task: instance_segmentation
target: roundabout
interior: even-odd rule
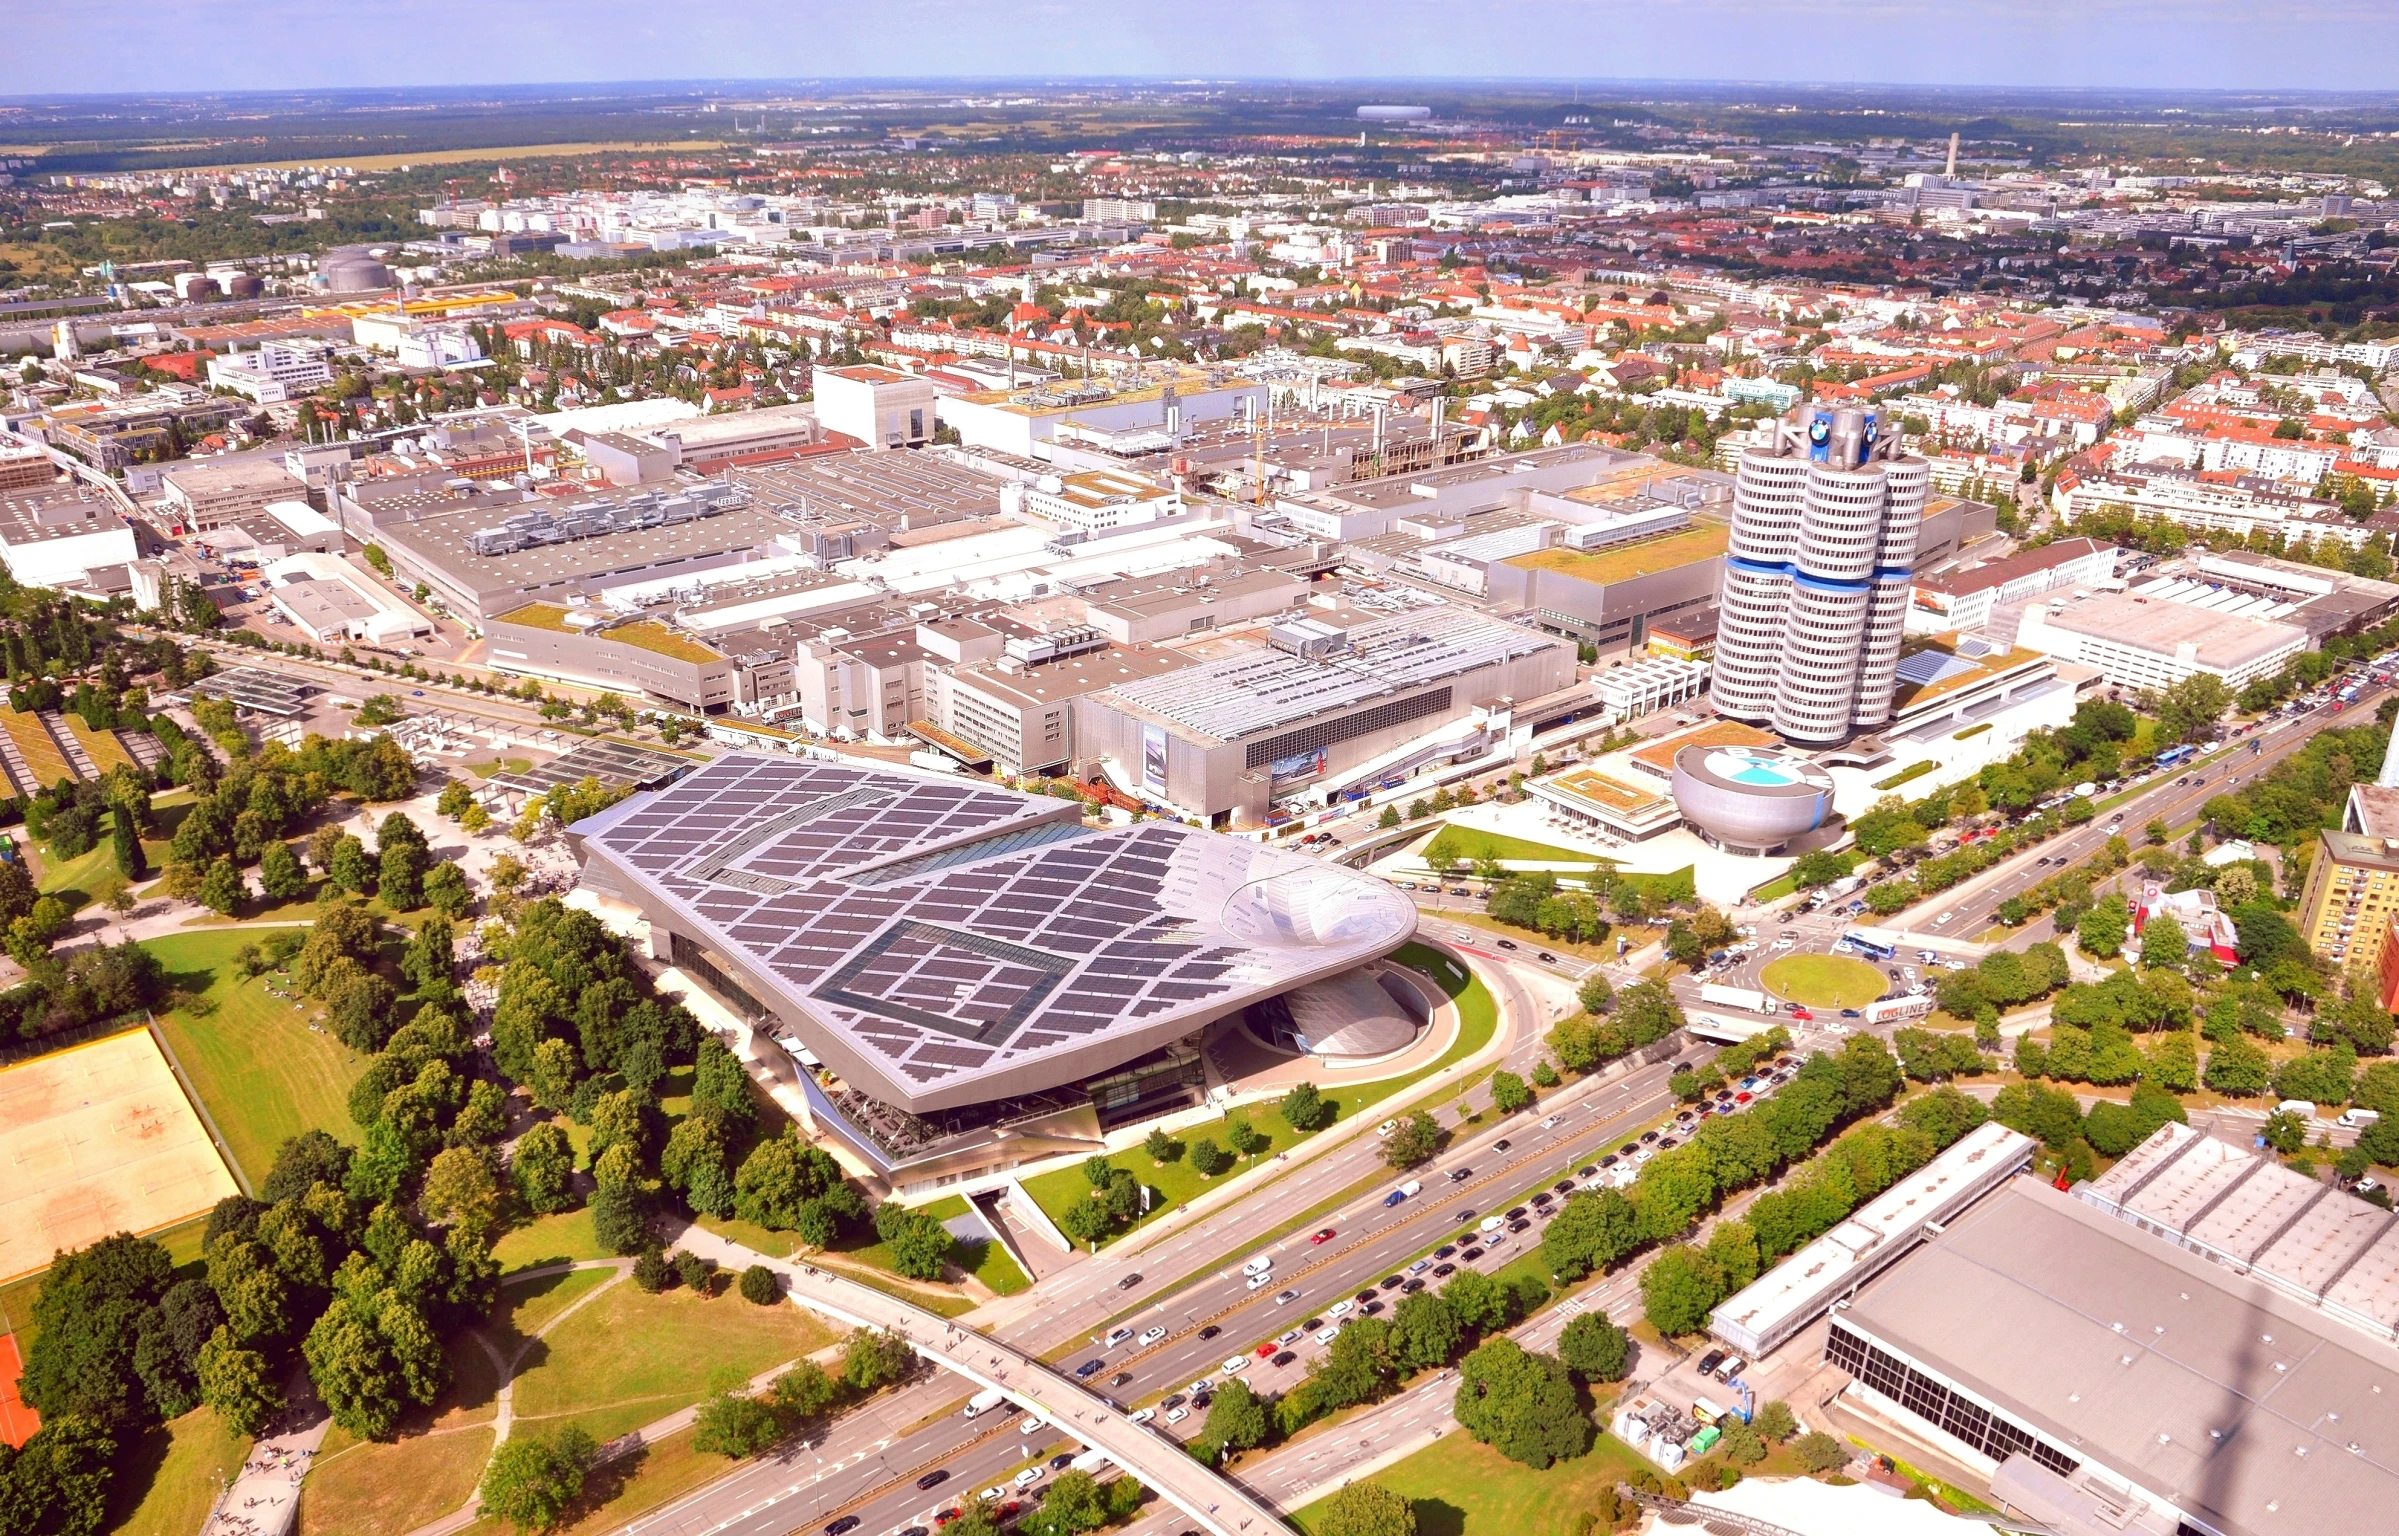
[[[1782,957],[1769,963],[1760,974],[1760,984],[1777,998],[1813,1009],[1861,1008],[1883,996],[1887,985],[1883,973],[1864,961],[1837,955],[1800,954]]]

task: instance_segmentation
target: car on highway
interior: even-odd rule
[[[1377,1126],[1376,1133],[1379,1137],[1387,1137],[1396,1130],[1398,1123],[1396,1119],[1388,1119]]]
[[[1354,1303],[1346,1298],[1328,1307],[1325,1314],[1328,1318],[1336,1318],[1340,1317],[1353,1309]]]
[[[1201,1329],[1198,1336],[1202,1341],[1210,1340],[1220,1335],[1222,1331],[1221,1327],[1214,1325],[1208,1325]]]
[[[1125,1342],[1133,1337],[1133,1330],[1128,1326],[1121,1326],[1112,1330],[1106,1337],[1103,1348],[1113,1348]]]
[[[1145,1330],[1139,1337],[1139,1343],[1145,1347],[1161,1340],[1166,1336],[1167,1330],[1162,1324]]]
[[[1469,1246],[1460,1252],[1459,1259],[1461,1263],[1471,1263],[1483,1257],[1485,1250],[1479,1246]]]
[[[1044,1476],[1044,1470],[1039,1464],[1021,1469],[1013,1479],[1014,1485],[1020,1489],[1029,1487]]]
[[[1296,1354],[1289,1350],[1281,1350],[1269,1360],[1270,1366],[1278,1368],[1290,1366],[1296,1359]]]
[[[961,1517],[961,1511],[956,1508],[948,1508],[936,1513],[934,1517],[934,1528],[938,1530],[957,1520]]]
[[[1076,1368],[1074,1373],[1078,1378],[1087,1380],[1104,1368],[1104,1360],[1094,1359],[1085,1362]]]
[[[1456,1251],[1455,1245],[1445,1244],[1435,1250],[1432,1257],[1437,1261],[1452,1257]]]
[[[1336,1229],[1328,1227],[1320,1230],[1312,1235],[1310,1240],[1313,1245],[1320,1245],[1336,1236]]]
[[[1855,1019],[1864,1017],[1862,1011],[1855,1008],[1845,1008],[1839,1011],[1841,1017],[1847,1019]]]
[[[1536,958],[1543,963],[1554,964],[1558,963],[1555,955],[1547,951],[1541,951]]]
[[[952,1475],[948,1469],[938,1468],[921,1475],[916,1481],[916,1485],[919,1490],[929,1490],[946,1481]]]
[[[920,1525],[912,1525],[895,1532],[893,1536],[930,1536],[930,1532],[927,1527]]]
[[[1496,940],[1498,947],[1509,950],[1515,950],[1519,947],[1515,941],[1504,938]]]
[[[1124,1277],[1117,1282],[1117,1289],[1122,1290],[1128,1290],[1142,1283],[1143,1276],[1137,1272]]]
[[[1112,1388],[1121,1387],[1131,1382],[1133,1378],[1130,1372],[1120,1372],[1110,1378],[1108,1385]]]
[[[1453,1263],[1444,1262],[1437,1265],[1432,1272],[1435,1278],[1444,1278],[1456,1272],[1457,1266]]]
[[[1258,1358],[1269,1358],[1279,1349],[1278,1341],[1270,1340],[1257,1346],[1253,1352]]]
[[[1293,1328],[1280,1335],[1276,1342],[1281,1345],[1286,1346],[1292,1345],[1305,1336],[1305,1330],[1301,1328]]]
[[[1289,1304],[1299,1299],[1300,1293],[1295,1289],[1286,1289],[1274,1298],[1274,1303],[1279,1306]]]
[[[1243,1265],[1243,1274],[1252,1276],[1261,1274],[1271,1269],[1275,1261],[1271,1254],[1261,1254],[1250,1259]]]
[[[1223,1375],[1230,1377],[1246,1369],[1250,1363],[1250,1356],[1244,1354],[1228,1358],[1221,1364],[1220,1369]]]
[[[1814,1016],[1810,1009],[1800,1006],[1794,1006],[1790,1011],[1793,1019],[1799,1022],[1806,1023],[1813,1022]]]
[[[1559,1116],[1553,1115],[1545,1118],[1540,1122],[1541,1128],[1546,1130],[1555,1128],[1559,1122]]]
[[[825,1536],[844,1536],[848,1532],[856,1529],[862,1523],[857,1515],[844,1515],[828,1523],[824,1528]]]
[[[1466,1167],[1461,1167],[1450,1171],[1447,1178],[1452,1182],[1459,1182],[1472,1177],[1473,1169]]]
[[[1277,1283],[1276,1277],[1270,1272],[1262,1272],[1250,1275],[1246,1279],[1246,1290],[1254,1291]]]
[[[1500,1154],[1504,1154],[1511,1150],[1511,1142],[1504,1138],[1493,1143],[1493,1151]]]

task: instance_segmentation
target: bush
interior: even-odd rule
[[[675,1281],[676,1273],[660,1250],[653,1247],[642,1252],[632,1265],[631,1276],[633,1283],[646,1294],[659,1294]]]
[[[739,1292],[744,1299],[758,1305],[770,1305],[781,1299],[780,1280],[774,1271],[761,1264],[753,1264],[742,1272],[738,1285]]]
[[[1842,1441],[1824,1431],[1813,1431],[1799,1438],[1794,1448],[1796,1456],[1808,1471],[1819,1474],[1833,1471],[1846,1464],[1850,1458],[1849,1450]]]
[[[709,1294],[716,1267],[714,1260],[689,1251],[680,1251],[671,1256],[671,1262],[681,1283],[697,1294],[704,1296]]]

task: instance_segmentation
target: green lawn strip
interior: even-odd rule
[[[1031,1282],[1005,1245],[994,1238],[975,1241],[959,1241],[955,1248],[956,1262],[998,1295],[1011,1295],[1030,1287]],[[945,1222],[970,1213],[969,1203],[963,1195],[951,1194],[918,1208],[935,1220]],[[990,1225],[989,1217],[983,1217],[986,1228]]]
[[[1798,886],[1795,872],[1787,872],[1780,877],[1755,888],[1750,893],[1753,900],[1761,904],[1768,903],[1796,893]]]
[[[618,1272],[607,1267],[553,1272],[536,1277],[502,1281],[499,1297],[486,1330],[506,1357],[525,1342],[537,1335],[541,1328],[575,1302],[618,1277]]]
[[[451,1513],[472,1497],[494,1448],[494,1432],[487,1424],[405,1436],[392,1443],[357,1444],[315,1463],[302,1490],[298,1527],[299,1536],[341,1536],[360,1531],[407,1531]]]
[[[228,931],[171,935],[144,942],[181,993],[203,997],[202,1014],[185,1001],[159,1018],[161,1027],[235,1158],[254,1186],[264,1180],[283,1140],[314,1128],[356,1145],[361,1134],[348,1115],[347,1095],[368,1061],[324,1030],[309,1025],[322,1011],[315,1003],[294,1004],[267,992],[267,977],[241,980],[232,963],[238,949],[258,941],[256,934]]]
[[[1355,1120],[1363,1110],[1469,1057],[1486,1046],[1496,1029],[1497,1007],[1482,983],[1458,963],[1413,941],[1396,952],[1395,959],[1432,978],[1457,1006],[1461,1022],[1456,1040],[1433,1064],[1393,1078],[1326,1092],[1323,1097],[1335,1106],[1332,1126]],[[1202,1179],[1181,1156],[1158,1167],[1141,1147],[1133,1146],[1110,1156],[1111,1165],[1127,1170],[1153,1190],[1151,1211],[1106,1242],[1116,1242],[1173,1208],[1218,1186],[1216,1181]],[[1091,1186],[1078,1165],[1023,1180],[1027,1192],[1055,1222],[1071,1202],[1088,1197]],[[1271,1101],[1235,1111],[1269,1139],[1270,1145],[1252,1161],[1253,1167],[1310,1138],[1294,1133]],[[1217,1120],[1175,1133],[1185,1145],[1208,1137],[1225,1146],[1223,1122]],[[1251,1170],[1240,1168],[1218,1178],[1240,1177]]]
[[[563,1261],[613,1257],[594,1237],[588,1208],[579,1208],[571,1211],[536,1217],[502,1234],[494,1245],[492,1254],[504,1278],[513,1272]]]
[[[251,1446],[250,1438],[232,1432],[211,1409],[200,1408],[128,1440],[111,1465],[110,1536],[190,1536],[202,1527],[219,1491],[220,1479],[235,1474]]]
[[[1468,864],[1487,859],[1521,862],[1594,865],[1604,861],[1602,855],[1451,824],[1444,828],[1427,847],[1422,858],[1428,863],[1444,854]]]
[[[1894,790],[1918,777],[1936,770],[1938,764],[1931,760],[1924,760],[1913,764],[1893,775],[1875,782],[1872,787],[1878,791]]]
[[[1629,1447],[1601,1432],[1585,1456],[1538,1471],[1510,1460],[1458,1429],[1373,1475],[1372,1481],[1413,1501],[1422,1536],[1572,1536],[1602,1490],[1650,1465]],[[1320,1531],[1325,1505],[1321,1500],[1292,1513],[1289,1521],[1307,1536]]]
[[[628,1522],[725,1476],[735,1465],[722,1456],[698,1451],[692,1444],[694,1432],[687,1428],[627,1455],[596,1466],[587,1473],[582,1494],[550,1536],[598,1536],[623,1530]],[[495,1519],[480,1519],[465,1527],[460,1536],[516,1536],[512,1527]]]
[[[627,1283],[604,1292],[552,1328],[515,1378],[511,1401],[517,1424],[547,1435],[574,1421],[602,1442],[702,1399],[717,1374],[744,1379],[832,1343],[835,1333],[807,1310],[794,1306],[757,1307],[730,1293],[703,1298],[680,1286],[651,1297]]]
[[[697,1225],[714,1234],[745,1246],[770,1259],[787,1259],[798,1253],[803,1246],[796,1232],[775,1230],[734,1218],[720,1218],[704,1214],[695,1218]]]
[[[867,1269],[827,1261],[828,1255],[819,1255],[818,1259],[828,1270],[914,1306],[946,1318],[960,1316],[975,1309],[977,1302],[951,1291],[934,1291]]]
[[[1884,974],[1862,961],[1839,955],[1793,954],[1772,961],[1759,976],[1765,990],[1785,1000],[1811,1008],[1860,1008],[1880,998],[1887,989]]]

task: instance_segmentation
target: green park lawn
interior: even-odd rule
[[[429,1408],[404,1413],[390,1441],[359,1441],[337,1427],[327,1433],[305,1483],[299,1513],[301,1536],[332,1536],[353,1531],[407,1531],[458,1508],[472,1493],[493,1448],[499,1379],[496,1365],[470,1335],[457,1334],[444,1341],[444,1355],[450,1372],[450,1384]]]
[[[503,1275],[560,1261],[613,1257],[594,1237],[590,1213],[584,1206],[573,1210],[529,1219],[502,1234],[493,1246],[493,1256]]]
[[[517,1431],[548,1435],[573,1421],[602,1443],[703,1398],[717,1375],[742,1380],[835,1342],[835,1332],[806,1310],[786,1303],[760,1308],[728,1290],[706,1299],[680,1286],[654,1296],[621,1282],[556,1324],[521,1363],[511,1398]]]
[[[974,1275],[998,1295],[1010,1295],[1028,1288],[1030,1281],[1005,1247],[994,1239],[955,1242],[952,1259],[961,1270]],[[835,1257],[897,1277],[899,1272],[886,1243],[863,1240],[873,1236],[870,1231],[861,1239],[853,1239],[854,1246],[838,1246],[831,1251]],[[919,1208],[934,1220],[946,1222],[969,1213],[965,1196],[952,1194]]]
[[[251,1444],[249,1438],[232,1432],[211,1409],[200,1408],[142,1434],[122,1451],[112,1470],[111,1536],[191,1536],[202,1527],[216,1496],[220,1478],[231,1475],[239,1467]]]
[[[582,1494],[550,1536],[600,1536],[621,1531],[636,1517],[725,1475],[733,1466],[722,1456],[698,1451],[693,1445],[693,1431],[687,1428],[628,1455],[596,1466],[587,1475]],[[481,1519],[467,1526],[459,1536],[519,1536],[509,1525],[495,1519]]]
[[[349,1118],[346,1095],[367,1061],[322,1029],[309,1027],[323,1012],[314,1002],[297,1006],[268,992],[266,977],[242,981],[232,963],[242,946],[258,942],[258,933],[233,930],[177,934],[145,941],[185,1000],[160,1018],[161,1028],[240,1167],[255,1187],[268,1173],[277,1149],[285,1139],[316,1128],[355,1145],[360,1134]]]
[[[1327,1126],[1338,1125],[1487,1046],[1497,1025],[1496,1006],[1483,984],[1448,958],[1421,944],[1409,943],[1393,957],[1433,979],[1456,1003],[1461,1021],[1457,1038],[1436,1062],[1404,1075],[1325,1093],[1335,1111]],[[1273,1158],[1274,1154],[1308,1138],[1293,1131],[1272,1102],[1233,1111],[1269,1140],[1268,1148],[1211,1179],[1203,1179],[1182,1155],[1158,1166],[1138,1144],[1110,1156],[1111,1165],[1127,1170],[1152,1190],[1150,1211],[1106,1241],[1112,1242],[1178,1205]],[[1055,1221],[1071,1202],[1088,1197],[1092,1187],[1078,1164],[1024,1179],[1025,1190]],[[1191,1142],[1207,1137],[1229,1151],[1222,1119],[1174,1133],[1186,1150]]]
[[[1842,955],[1789,955],[1771,962],[1760,975],[1765,989],[1780,998],[1812,1008],[1860,1008],[1882,996],[1887,987],[1883,974],[1868,963]]]
[[[1647,1464],[1632,1450],[1602,1432],[1585,1456],[1538,1471],[1506,1458],[1462,1431],[1452,1431],[1433,1444],[1372,1475],[1371,1481],[1409,1499],[1414,1505],[1419,1536],[1573,1536],[1602,1490]],[[1323,1500],[1293,1512],[1290,1520],[1307,1536],[1315,1536],[1322,1526]]]
[[[1427,847],[1422,857],[1428,862],[1445,853],[1465,865],[1485,859],[1522,863],[1592,864],[1600,861],[1595,854],[1452,824],[1445,827]]]

